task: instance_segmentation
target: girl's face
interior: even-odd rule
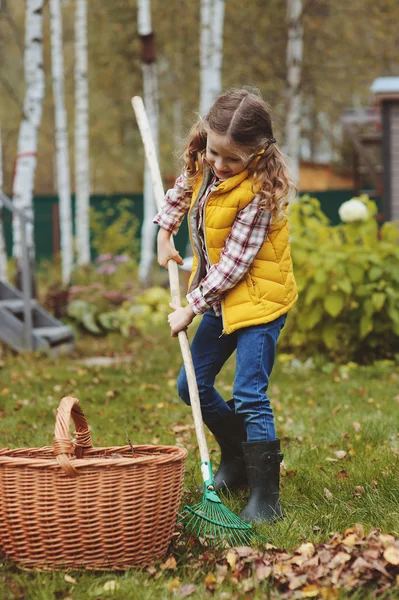
[[[248,164],[250,159],[242,156],[238,149],[233,146],[230,139],[225,136],[209,130],[207,135],[206,160],[211,166],[216,176],[220,179],[226,179],[238,174],[245,169]]]

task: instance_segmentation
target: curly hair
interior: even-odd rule
[[[249,161],[247,167],[253,182],[253,191],[261,196],[261,206],[271,212],[273,219],[277,220],[285,217],[289,201],[296,192],[296,187],[290,179],[284,156],[277,146],[272,129],[272,121],[269,106],[262,98],[258,90],[254,88],[234,88],[220,95],[206,115],[193,125],[183,148],[184,171],[189,185],[194,186],[202,174],[202,168],[207,142],[207,132],[211,131],[226,137],[236,152]]]

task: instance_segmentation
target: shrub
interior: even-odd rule
[[[399,325],[399,262],[398,229],[396,223],[386,223],[379,229],[376,219],[377,207],[366,195],[358,198],[368,210],[369,217],[365,220],[350,221],[333,227],[321,210],[318,200],[309,196],[304,196],[291,209],[292,249],[295,275],[299,291],[299,299],[290,316],[283,337],[285,347],[311,355],[324,350],[336,361],[347,361],[368,362],[378,358],[392,358],[398,347]]]

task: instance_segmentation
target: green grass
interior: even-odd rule
[[[399,536],[398,420],[399,408],[398,378],[393,364],[386,362],[366,367],[335,367],[330,365],[310,370],[291,367],[287,356],[282,355],[273,373],[270,394],[275,413],[278,435],[282,440],[285,468],[282,472],[281,497],[286,519],[271,526],[266,524],[261,529],[275,547],[291,550],[305,541],[326,542],[334,532],[342,532],[360,522],[366,531],[378,526],[384,532]],[[125,426],[133,444],[180,444],[188,448],[183,504],[192,504],[201,498],[195,489],[201,482],[198,453],[193,428],[175,432],[173,426],[192,424],[191,411],[178,399],[175,384],[181,361],[178,341],[169,337],[167,330],[126,341],[117,338],[81,339],[74,357],[53,359],[41,356],[4,356],[0,370],[0,447],[34,447],[52,444],[56,408],[62,396],[73,395],[79,398],[91,428],[94,445],[103,446],[124,445],[126,440]],[[195,583],[198,590],[188,598],[253,598],[280,597],[267,582],[247,595],[228,580],[217,586],[213,594],[205,589],[204,578],[216,569],[212,561],[195,568],[195,560],[204,550],[188,542],[172,549],[177,561],[177,569],[161,571],[158,564],[155,577],[144,569],[122,573],[71,573],[76,583],[65,581],[63,573],[41,573],[23,572],[4,561],[0,565],[0,600],[28,599],[33,600],[112,598],[118,600],[172,599],[173,580],[178,578],[180,583]],[[80,363],[82,355],[129,355],[129,361],[110,368],[88,367]],[[218,388],[226,400],[230,398],[234,373],[234,358],[226,366],[218,381]],[[222,498],[231,511],[239,512],[245,504],[246,496],[241,493]],[[216,444],[209,433],[208,440],[213,462],[217,465],[219,457]],[[104,590],[104,583],[111,580],[118,582],[115,592]],[[371,590],[359,589],[353,598],[371,597]],[[336,451],[346,451],[344,458],[337,458]],[[391,589],[384,597],[397,597]]]

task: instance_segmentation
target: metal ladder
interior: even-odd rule
[[[12,202],[5,194],[0,191],[0,198],[2,202],[13,214],[21,219],[22,267],[22,292],[4,281],[0,281],[0,342],[4,343],[17,352],[36,351],[48,351],[52,354],[73,350],[74,345],[74,336],[71,328],[65,325],[40,307],[36,300],[31,298],[31,283],[28,253],[26,239],[26,224],[29,219],[23,212],[15,208]]]

